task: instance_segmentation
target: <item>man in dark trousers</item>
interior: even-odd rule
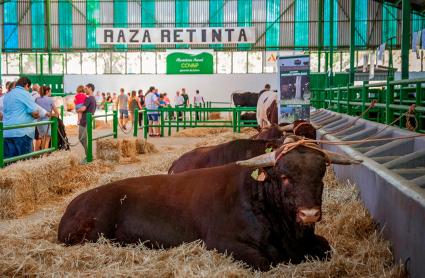
[[[82,162],[82,163],[86,163],[87,161],[87,113],[92,113],[93,116],[96,110],[96,100],[94,96],[93,95],[95,88],[93,84],[90,83],[85,86],[87,97],[84,103],[84,105],[76,112],[83,112],[82,117],[79,124],[79,140],[82,145],[83,146],[85,151],[86,157]]]

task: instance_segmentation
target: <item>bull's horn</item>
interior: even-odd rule
[[[329,151],[323,150],[323,151],[327,156],[329,159],[331,163],[336,164],[348,165],[353,164],[359,164],[363,162],[362,160],[353,159],[353,158],[337,153]]]
[[[273,152],[267,153],[250,159],[241,161],[237,161],[236,164],[243,167],[266,167],[273,166],[275,163],[275,151]]]
[[[294,124],[290,124],[282,127],[279,127],[279,130],[283,132],[292,131],[294,127]]]

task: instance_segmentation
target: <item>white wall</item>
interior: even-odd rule
[[[202,75],[120,75],[65,75],[64,80],[64,84],[65,92],[74,92],[77,86],[81,84],[93,83],[97,87],[95,91],[106,92],[118,92],[122,86],[126,91],[142,89],[145,93],[149,86],[154,86],[159,88],[160,92],[167,92],[172,102],[173,101],[176,90],[184,87],[188,93],[192,103],[196,88],[200,90],[200,94],[203,95],[206,101],[230,101],[230,94],[236,90],[258,92],[263,89],[266,83],[270,83],[273,89],[277,89],[278,78],[277,74],[224,74]]]

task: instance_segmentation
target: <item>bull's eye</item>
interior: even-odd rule
[[[289,177],[288,177],[285,175],[281,175],[282,184],[285,186],[288,186],[290,184]]]

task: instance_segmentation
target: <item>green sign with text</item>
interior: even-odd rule
[[[213,55],[208,52],[204,52],[197,54],[193,54],[181,52],[173,52],[168,54],[166,60],[166,73],[169,74],[213,74]]]

